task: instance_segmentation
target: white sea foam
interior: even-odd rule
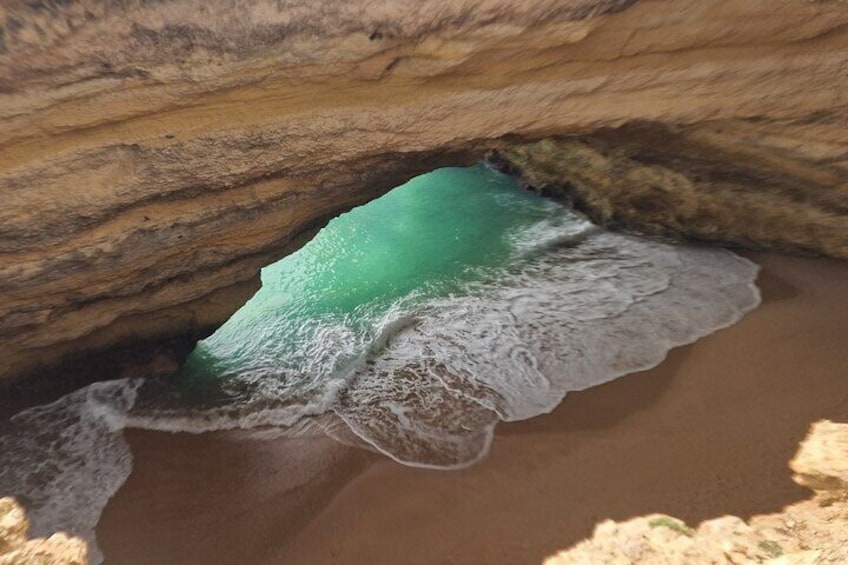
[[[351,381],[335,409],[357,434],[383,452],[404,464],[443,467],[463,467],[484,457],[496,422],[526,419],[553,410],[568,392],[582,390],[661,363],[668,351],[735,322],[759,303],[759,294],[753,283],[758,266],[725,250],[671,245],[600,232],[587,236],[580,244],[554,250],[516,272],[502,272],[494,282],[473,284],[465,296],[430,300],[417,315],[418,323],[402,327]]]
[[[95,542],[94,528],[105,505],[130,474],[132,463],[131,453],[120,431],[125,424],[123,418],[133,404],[138,381],[124,380],[93,384],[51,404],[30,409],[13,417],[9,427],[0,437],[0,453],[4,457],[0,469],[0,493],[19,496],[27,508],[31,527],[30,535],[38,537],[48,536],[58,530],[68,531],[88,539],[91,563],[97,563],[102,558]]]
[[[296,352],[279,350],[280,358],[247,345],[232,353],[244,359],[245,368],[226,382],[232,398],[222,405],[199,408],[156,404],[156,394],[144,401],[144,385],[137,380],[95,384],[52,404],[27,411],[14,418],[12,432],[1,437],[0,491],[23,497],[31,512],[35,535],[65,528],[94,542],[94,529],[102,508],[131,471],[131,456],[119,430],[125,426],[196,433],[224,429],[289,429],[312,417],[334,413],[365,443],[403,464],[441,468],[465,467],[486,456],[497,422],[526,419],[553,410],[568,392],[585,389],[660,363],[668,351],[735,322],[760,302],[755,284],[757,266],[725,250],[672,245],[604,232],[574,217],[546,220],[510,236],[517,256],[511,266],[481,271],[478,282],[469,283],[463,292],[440,298],[405,297],[374,319],[369,331],[352,328],[350,318],[328,318],[300,331]],[[332,437],[346,437],[334,423]]]

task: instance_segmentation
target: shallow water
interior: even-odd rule
[[[442,169],[411,181],[378,200],[335,219],[301,251],[263,270],[263,289],[214,335],[200,344],[181,373],[168,382],[122,381],[94,385],[52,404],[16,416],[14,434],[0,438],[0,491],[22,495],[33,511],[35,534],[66,528],[91,537],[100,511],[131,470],[130,455],[119,432],[125,426],[191,432],[237,428],[291,428],[319,414],[334,413],[365,443],[401,463],[449,469],[471,464],[486,455],[497,421],[526,419],[552,410],[569,391],[584,389],[659,363],[669,350],[734,322],[759,303],[755,265],[724,250],[672,245],[604,232],[557,205],[519,188],[513,179],[480,165],[466,169]]]

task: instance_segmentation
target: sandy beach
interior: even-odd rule
[[[791,481],[787,464],[811,423],[822,418],[848,421],[848,264],[827,260],[750,253],[763,269],[758,280],[764,303],[737,324],[690,345],[673,350],[662,365],[568,397],[553,413],[523,422],[500,425],[490,455],[479,464],[462,471],[436,471],[404,467],[372,452],[342,444],[315,431],[298,438],[247,437],[236,433],[195,435],[126,430],[134,457],[134,472],[104,510],[97,532],[100,545],[110,565],[151,564],[533,564],[591,534],[597,522],[659,512],[675,515],[692,524],[729,513],[745,517],[772,512],[809,495]]]

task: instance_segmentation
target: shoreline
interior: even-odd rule
[[[737,324],[672,351],[661,365],[569,396],[552,413],[526,421],[499,424],[489,457],[467,470],[439,471],[405,467],[372,453],[343,445],[321,435],[268,440],[229,434],[190,435],[127,430],[135,461],[133,473],[103,512],[97,533],[107,563],[506,563],[537,562],[589,535],[597,522],[657,512],[673,514],[692,524],[723,514],[747,516],[771,512],[808,497],[808,492],[791,482],[787,464],[811,422],[822,418],[843,419],[848,410],[848,386],[840,346],[848,341],[848,263],[753,253],[746,255],[763,267],[758,280],[764,302]]]

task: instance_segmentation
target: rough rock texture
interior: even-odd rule
[[[840,256],[839,230],[844,228],[848,87],[848,10],[844,2],[793,0],[462,0],[325,0],[249,0],[63,1],[6,0],[0,7],[0,343],[4,352],[0,383],[28,374],[118,376],[132,370],[170,371],[198,339],[216,328],[258,288],[258,269],[291,251],[331,217],[435,166],[471,163],[488,152],[554,135],[575,135],[587,159],[616,147],[613,160],[626,177],[683,175],[657,187],[658,193],[673,185],[701,192],[717,185],[739,193],[740,216],[759,228],[752,234],[726,235],[721,200],[692,233],[705,238],[823,251]],[[803,212],[789,236],[768,211],[791,201]],[[686,138],[687,144],[653,143],[666,132]],[[654,202],[636,205],[654,226]],[[732,174],[720,183],[717,174],[725,164]],[[654,153],[634,151],[650,140]]]
[[[824,421],[815,424],[808,439],[804,442],[790,465],[795,473],[793,478],[797,483],[816,491],[819,501],[825,504],[848,497],[848,425]]]
[[[596,527],[593,537],[546,560],[545,565],[637,564],[666,565],[730,563],[734,564],[809,565],[829,563],[840,564],[848,563],[848,482],[844,481],[848,467],[848,424],[836,424],[826,421],[815,423],[790,465],[794,472],[795,481],[816,491],[816,499],[788,506],[782,513],[753,517],[748,524],[736,516],[727,516],[703,522],[694,530],[675,518],[660,514],[636,518],[620,523],[605,521]]]
[[[87,546],[83,540],[71,537],[63,533],[58,533],[46,538],[27,540],[28,524],[23,508],[12,498],[0,498],[0,565],[33,565],[37,564],[62,565],[88,565]]]
[[[0,554],[4,554],[22,545],[27,542],[28,525],[23,508],[12,498],[0,498]]]
[[[652,122],[634,122],[618,128],[603,128],[587,135],[544,140],[537,143],[519,145],[497,152],[491,159],[522,177],[524,182],[551,196],[569,202],[596,223],[618,229],[746,247],[831,255],[848,260],[848,155],[842,138],[848,125],[848,112],[843,109],[776,123],[757,118],[714,121],[690,125],[669,125]]]
[[[728,516],[704,522],[694,531],[676,519],[665,515],[656,514],[637,518],[621,523],[606,521],[597,526],[592,539],[581,543],[573,549],[546,560],[545,565],[555,565],[630,564],[634,563],[658,565],[707,564],[729,563],[740,564],[767,562],[778,550],[768,551],[765,539],[757,535],[752,528],[739,518]]]

